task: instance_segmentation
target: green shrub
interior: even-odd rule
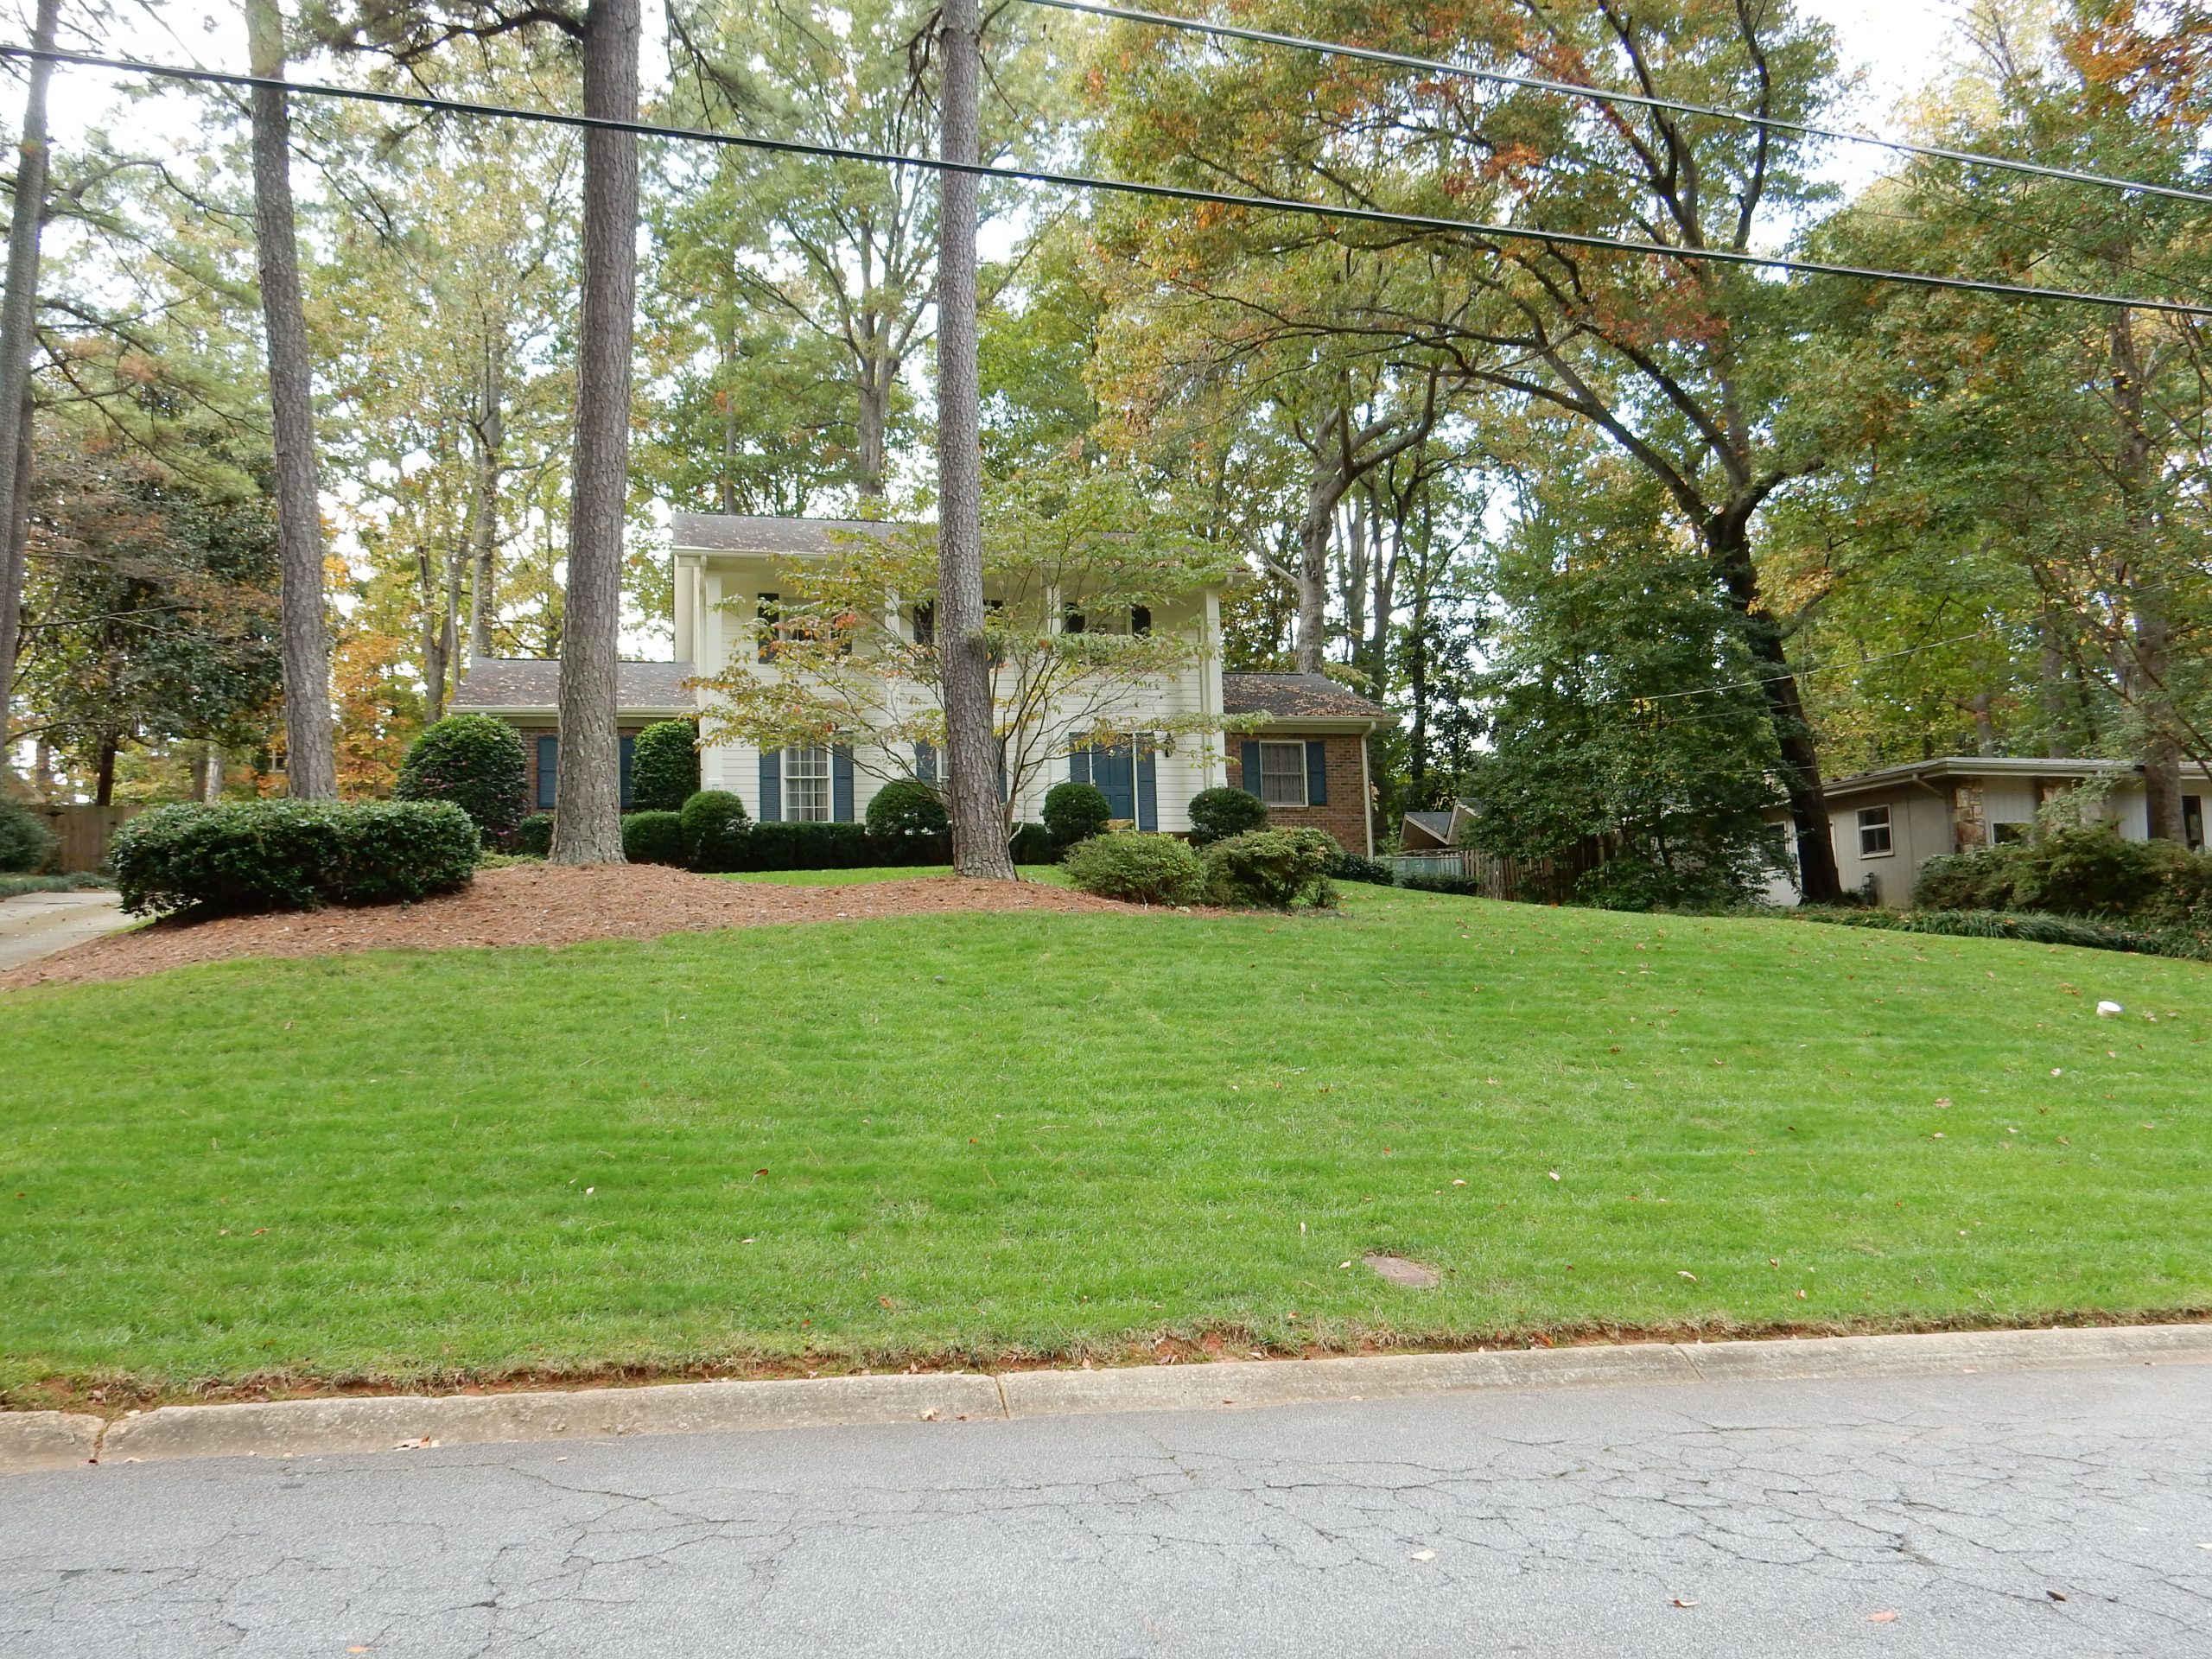
[[[621,820],[622,845],[626,861],[633,864],[657,864],[681,867],[684,861],[684,844],[681,815],[673,810],[646,810],[623,814]]]
[[[1138,903],[1180,906],[1198,902],[1205,887],[1205,868],[1198,853],[1179,838],[1163,835],[1127,832],[1089,836],[1077,843],[1063,859],[1071,883],[1080,890],[1100,896]]]
[[[1018,866],[1039,866],[1054,864],[1060,855],[1049,831],[1040,823],[1023,823],[1016,825],[1009,840],[1009,850],[1012,861]]]
[[[529,815],[518,822],[510,837],[508,844],[511,850],[517,855],[543,858],[550,855],[554,821],[553,814],[546,811]]]
[[[1319,830],[1303,828],[1255,830],[1214,842],[1205,849],[1203,859],[1207,900],[1216,904],[1287,908],[1302,901],[1323,907],[1333,901],[1325,873],[1330,860],[1343,855],[1335,841]]]
[[[1063,851],[1103,832],[1111,817],[1111,807],[1103,792],[1091,784],[1067,781],[1054,785],[1046,794],[1042,809],[1043,822],[1056,847]]]
[[[2004,845],[1932,857],[1923,865],[1909,899],[1915,909],[1967,910],[2003,910],[2010,906],[2024,846]]]
[[[1324,873],[1331,880],[1349,881],[1388,887],[1395,885],[1395,876],[1391,866],[1382,861],[1341,851],[1327,861]]]
[[[486,841],[504,847],[526,810],[526,755],[521,736],[504,722],[489,715],[466,714],[448,716],[426,728],[410,749],[401,766],[394,796],[405,801],[449,802],[460,807],[475,824]]]
[[[700,791],[696,722],[689,720],[671,719],[647,726],[634,737],[632,755],[630,812],[678,811],[689,798]]]
[[[1942,937],[2004,939],[2204,961],[2212,960],[2212,932],[2199,929],[2129,927],[2080,917],[2021,912],[1929,910],[1901,912],[1877,909],[1802,907],[1779,913],[1819,923]]]
[[[826,868],[864,868],[875,862],[878,855],[862,824],[814,822],[764,822],[756,823],[749,832],[746,869],[762,872]]]
[[[462,887],[473,876],[480,842],[476,824],[454,803],[409,801],[340,803],[265,799],[219,804],[162,806],[141,814],[118,830],[110,852],[124,908],[139,914],[195,908],[208,913],[235,913],[410,900]]]
[[[2159,844],[2126,841],[2110,829],[2056,830],[2025,845],[2011,907],[2070,915],[2122,918],[2140,912],[2163,885],[2169,851]]]
[[[887,784],[875,793],[865,811],[867,832],[880,842],[892,843],[912,837],[941,838],[950,834],[950,819],[944,803],[932,785],[913,779],[899,779]]]
[[[684,862],[688,868],[702,873],[724,873],[743,869],[747,852],[748,816],[741,800],[735,794],[722,791],[699,791],[683,801],[679,813]]]
[[[40,816],[19,803],[0,798],[0,872],[27,874],[38,871],[54,858],[60,845]]]
[[[1268,810],[1257,796],[1242,789],[1218,787],[1203,791],[1192,798],[1187,809],[1191,823],[1190,844],[1201,849],[1215,842],[1268,827]]]
[[[2145,920],[2154,926],[2166,927],[2212,928],[2212,855],[2183,853],[2174,855],[2163,887],[2145,908]]]
[[[1404,889],[1456,896],[1483,897],[1485,891],[1483,883],[1475,878],[1459,874],[1410,874],[1397,877],[1395,886]]]

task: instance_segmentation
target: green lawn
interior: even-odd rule
[[[836,886],[879,881],[947,876],[955,874],[952,866],[876,867],[854,868],[737,874],[727,879],[791,886]],[[1060,886],[1069,885],[1059,866],[1021,866],[1018,872],[1020,879]]]
[[[1223,1332],[1257,1346],[1482,1340],[1548,1330],[1886,1325],[2212,1309],[2212,969],[2194,963],[1771,922],[1625,917],[1351,887],[1342,918],[985,915],[685,935],[661,942],[216,965],[129,982],[0,996],[0,1385],[17,1404],[56,1397],[41,1382],[128,1377],[157,1389],[262,1373],[327,1378],[751,1362],[905,1363],[908,1358],[1113,1352],[1162,1333]],[[1445,1272],[1433,1292],[1391,1287],[1357,1264],[1374,1249],[1402,1250]]]

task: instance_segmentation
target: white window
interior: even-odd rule
[[[1260,744],[1260,797],[1268,806],[1304,807],[1308,804],[1306,745],[1301,742],[1263,742]]]
[[[784,817],[787,821],[830,822],[832,815],[831,754],[826,747],[809,747],[787,748],[784,751],[781,768],[784,798]]]
[[[1860,856],[1865,857],[1889,856],[1893,853],[1891,810],[1887,805],[1859,810],[1857,816]]]

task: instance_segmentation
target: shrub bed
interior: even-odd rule
[[[1079,890],[1099,896],[1139,903],[1179,906],[1198,903],[1205,892],[1206,868],[1198,854],[1180,839],[1165,835],[1128,832],[1092,836],[1072,847],[1063,861],[1072,884]]]
[[[1331,880],[1356,882],[1388,887],[1398,885],[1393,868],[1385,861],[1339,851],[1326,861],[1325,873]]]
[[[504,848],[526,810],[526,754],[520,735],[503,721],[489,715],[465,714],[448,716],[427,727],[409,750],[402,764],[394,793],[400,801],[450,802],[468,815],[487,842]]]
[[[1915,911],[2026,912],[2158,925],[2212,924],[2212,857],[2188,853],[2169,842],[2129,842],[2107,829],[2055,830],[2034,841],[1933,857],[1923,866],[1910,898]]]
[[[136,914],[162,913],[190,908],[211,913],[232,913],[411,900],[467,885],[480,848],[477,826],[466,812],[451,802],[394,801],[346,804],[270,799],[222,804],[166,805],[142,813],[118,831],[110,855],[124,907]]]
[[[622,845],[626,861],[635,864],[656,864],[681,867],[684,864],[684,848],[681,814],[673,810],[645,810],[624,814],[621,820]]]
[[[1203,856],[1207,900],[1215,904],[1286,909],[1304,902],[1322,908],[1334,902],[1325,872],[1329,860],[1343,854],[1333,839],[1317,829],[1303,828],[1254,830],[1218,841],[1207,847]]]
[[[1928,910],[1901,912],[1878,909],[1806,907],[1773,912],[1827,924],[1942,937],[2006,939],[2212,962],[2212,929],[2184,927],[2146,928],[2047,913],[1982,910]]]

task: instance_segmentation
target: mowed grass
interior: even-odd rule
[[[834,886],[947,876],[956,874],[952,866],[873,867],[854,868],[741,873],[727,877],[731,880],[791,886]],[[1065,874],[1058,866],[1022,866],[1018,870],[1019,879],[1059,886],[1068,885]]]
[[[218,965],[130,982],[0,997],[0,1386],[20,1405],[104,1379],[160,1389],[265,1374],[325,1380],[764,1363],[821,1366],[1120,1351],[1166,1333],[1287,1349],[1626,1329],[1848,1328],[2212,1309],[2212,970],[2199,963],[1766,921],[1631,917],[1351,887],[1342,917],[983,915],[747,930],[662,941]],[[1369,1251],[1403,1252],[1443,1273],[1433,1291],[1391,1286],[1358,1263]]]

